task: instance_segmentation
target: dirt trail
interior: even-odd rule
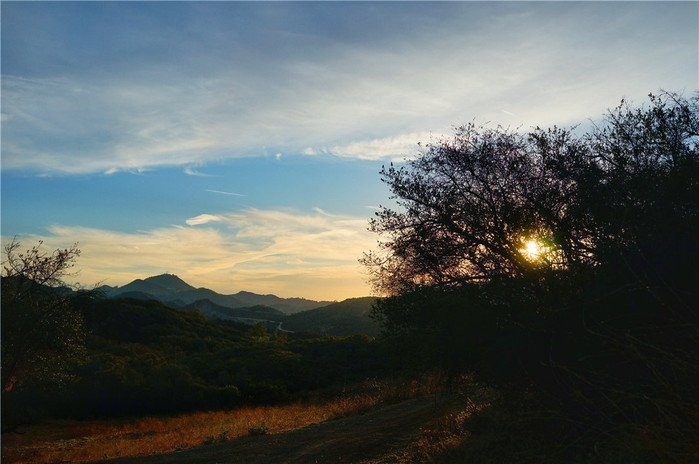
[[[243,463],[247,464],[268,463],[301,464],[326,463],[381,463],[395,451],[403,448],[420,435],[423,430],[431,426],[440,413],[454,407],[460,401],[454,395],[441,395],[409,400],[356,416],[332,420],[281,434],[245,437],[226,443],[208,445],[168,454],[115,459],[97,462],[113,464],[184,464]]]

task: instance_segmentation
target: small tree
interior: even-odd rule
[[[4,260],[2,274],[2,392],[10,392],[34,384],[49,383],[55,385],[64,381],[69,377],[68,367],[73,360],[84,353],[83,317],[70,305],[73,292],[62,279],[72,267],[80,252],[76,245],[66,249],[58,249],[49,254],[41,250],[42,242],[23,253],[19,252],[20,243],[14,240],[4,247]]]

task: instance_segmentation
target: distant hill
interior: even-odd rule
[[[218,305],[205,298],[189,304],[181,309],[197,309],[206,315],[211,319],[230,319],[234,320],[241,319],[245,319],[275,321],[279,322],[285,320],[286,314],[276,309],[266,306],[258,305],[258,306],[239,308],[232,308]]]
[[[186,290],[170,296],[168,301],[177,305],[187,305],[197,301],[207,300],[218,305],[230,308],[236,308],[250,306],[252,304],[247,304],[232,295],[226,295],[220,294],[212,290],[205,288],[198,288],[200,289]]]
[[[158,300],[158,298],[151,294],[138,291],[129,291],[127,292],[119,293],[118,298],[123,299],[131,299],[143,301]]]
[[[143,279],[138,279],[121,287],[102,286],[97,289],[111,298],[129,296],[147,300],[149,295],[154,299],[179,307],[183,307],[198,301],[207,300],[216,305],[229,308],[243,308],[257,306],[264,306],[273,308],[285,314],[291,314],[324,306],[330,303],[326,301],[316,301],[299,298],[281,298],[274,295],[263,295],[242,291],[232,295],[224,295],[206,288],[195,288],[175,275],[169,274],[164,274]]]
[[[297,312],[304,311],[320,307],[332,303],[327,301],[317,301],[300,298],[281,298],[271,294],[264,295],[260,295],[250,292],[242,291],[232,295],[237,299],[247,305],[262,305],[272,307],[281,311],[287,314],[292,314]]]
[[[370,318],[371,308],[378,298],[372,297],[349,299],[318,308],[294,314],[287,317],[283,324],[284,329],[294,331],[306,331],[321,335],[345,336],[359,334],[374,336],[378,335],[379,329],[377,322]]]
[[[356,382],[384,371],[386,366],[378,355],[378,345],[362,338],[339,340],[318,339],[306,333],[289,333],[282,336],[276,332],[280,323],[263,323],[267,333],[241,321],[206,318],[203,312],[215,310],[252,318],[285,316],[269,306],[238,309],[219,307],[208,301],[199,301],[192,305],[196,309],[174,308],[160,301],[128,298],[99,298],[86,293],[77,295],[70,301],[82,315],[87,334],[86,342],[90,365],[76,371],[76,379],[60,389],[47,389],[46,395],[15,395],[27,409],[40,407],[55,414],[73,417],[139,416],[182,413],[197,410],[229,409],[244,405],[248,402],[262,403],[286,402],[313,389],[324,389],[342,382]]]

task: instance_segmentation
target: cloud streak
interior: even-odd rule
[[[431,134],[426,132],[420,133],[402,134],[400,135],[370,140],[358,141],[342,146],[324,147],[315,148],[313,147],[307,147],[301,152],[305,155],[311,156],[322,155],[331,155],[346,158],[351,158],[369,160],[379,160],[386,159],[399,160],[410,157],[417,152],[418,143],[423,142],[428,142],[433,138]]]
[[[184,171],[184,173],[191,176],[200,177],[215,177],[214,175],[202,173],[190,167],[186,167]]]
[[[203,214],[196,217],[192,218],[186,220],[186,224],[190,226],[203,225],[212,222],[217,222],[222,220],[222,218],[218,216],[207,214]]]
[[[242,197],[246,196],[246,195],[238,193],[222,191],[218,190],[206,189],[204,190],[211,193],[222,194],[222,195],[235,196]]]

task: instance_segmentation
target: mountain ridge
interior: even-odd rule
[[[207,299],[202,299],[186,305],[179,309],[197,309],[203,313],[208,317],[212,318],[227,319],[233,320],[242,319],[259,320],[281,322],[288,316],[277,309],[266,306],[258,305],[250,307],[234,308],[218,305]]]
[[[234,294],[226,295],[204,287],[197,288],[189,284],[176,275],[166,273],[142,279],[137,279],[121,287],[102,286],[97,289],[110,298],[115,298],[125,294],[135,294],[142,298],[151,295],[154,299],[168,303],[173,303],[179,306],[185,306],[201,300],[207,300],[217,305],[234,309],[256,306],[267,306],[288,315],[329,305],[336,302],[330,301],[318,301],[298,297],[284,298],[271,294],[262,295],[247,291],[240,291]]]
[[[241,291],[229,295],[221,294],[204,287],[196,288],[173,274],[162,274],[142,279],[137,279],[121,287],[103,286],[97,289],[111,299],[128,298],[139,300],[156,300],[179,310],[197,309],[211,319],[235,320],[253,325],[257,321],[267,324],[272,327],[294,332],[302,332],[325,336],[345,336],[359,334],[374,336],[379,334],[379,324],[369,316],[370,311],[377,298],[373,297],[350,298],[339,302],[318,301],[301,298],[282,298],[272,294],[262,295],[247,291]]]

